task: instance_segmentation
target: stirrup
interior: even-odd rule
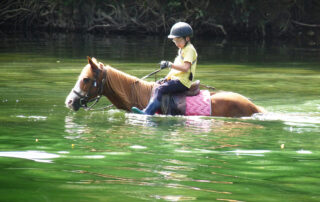
[[[141,110],[136,107],[132,107],[131,110],[133,113],[140,114],[145,114],[144,111]]]

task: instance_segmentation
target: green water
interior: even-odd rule
[[[92,56],[125,72],[141,77],[155,70],[159,61],[163,59],[172,60],[176,54],[176,50],[172,43],[163,38],[147,37],[106,37],[53,35],[49,36],[1,36],[0,47],[0,187],[1,201],[217,201],[320,201],[320,84],[319,49],[281,43],[261,43],[225,42],[199,38],[194,42],[199,54],[199,63],[196,77],[206,84],[214,86],[218,89],[237,92],[249,97],[257,104],[268,110],[268,114],[236,119],[232,118],[141,116],[114,109],[86,112],[82,110],[76,113],[64,108],[64,100],[74,85],[81,70],[87,64],[86,55]],[[98,107],[110,104],[104,97]]]

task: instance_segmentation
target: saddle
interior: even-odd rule
[[[185,115],[186,113],[186,97],[189,96],[195,96],[199,94],[200,92],[200,87],[199,89],[200,83],[199,79],[198,81],[197,79],[195,82],[194,81],[188,91],[178,94],[170,95],[172,94],[167,94],[163,95],[161,103],[161,110],[162,114],[171,115]]]

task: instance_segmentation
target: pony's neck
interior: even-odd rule
[[[145,108],[149,101],[154,84],[153,82],[147,82],[127,74],[109,66],[105,67],[107,73],[106,86],[103,93],[117,108],[126,110],[130,111],[133,106],[140,108]]]

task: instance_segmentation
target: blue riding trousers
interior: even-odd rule
[[[155,98],[159,101],[161,102],[161,101],[163,94],[171,94],[180,93],[184,92],[188,90],[188,88],[182,84],[179,80],[170,80],[162,84],[155,89],[155,92],[153,98]]]

